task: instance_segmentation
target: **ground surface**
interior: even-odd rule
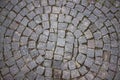
[[[85,0],[27,0],[1,0],[0,3],[0,74],[1,80],[59,80],[120,80],[120,71],[119,73],[120,67],[120,13],[119,2],[115,3],[109,0],[100,0],[97,2],[90,4]]]

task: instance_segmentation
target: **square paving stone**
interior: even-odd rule
[[[87,68],[84,66],[80,67],[79,70],[80,74],[84,75],[85,74],[88,72]]]
[[[47,76],[51,77],[52,75],[52,68],[46,68],[45,71],[45,76]]]
[[[45,68],[41,66],[38,66],[36,70],[36,74],[37,73],[41,75],[44,73]]]
[[[20,68],[22,68],[25,64],[24,60],[21,58],[20,59],[15,62],[17,62],[17,66]]]
[[[70,12],[70,8],[66,7],[62,7],[62,14],[68,14]]]
[[[46,51],[45,58],[48,59],[52,59],[53,57],[53,51]]]
[[[57,7],[53,6],[52,11],[54,13],[60,13],[61,8],[59,7]]]
[[[48,41],[47,44],[47,48],[46,49],[50,50],[54,50],[55,48],[55,42],[52,42]]]
[[[60,47],[56,47],[55,52],[55,53],[59,55],[63,55],[64,53],[64,48]]]
[[[40,54],[36,59],[36,61],[39,65],[40,64],[44,61],[44,56],[43,58]]]
[[[97,57],[98,56],[102,57],[103,55],[103,50],[99,49],[97,50],[95,50],[95,56]]]
[[[8,73],[9,72],[9,68],[5,67],[1,69],[1,74],[4,75]]]
[[[92,58],[87,57],[85,61],[84,65],[90,68],[92,65],[94,61]]]
[[[60,22],[64,22],[64,18],[65,18],[64,14],[59,14],[58,21]]]
[[[19,71],[18,67],[16,66],[18,65],[12,65],[14,66],[10,67],[10,71],[12,75],[14,75],[18,73]]]
[[[42,21],[47,21],[48,19],[48,14],[42,14]]]
[[[76,59],[78,63],[83,64],[84,60],[85,62],[86,56],[81,53],[79,53]]]
[[[50,68],[52,64],[52,60],[44,60],[44,61],[43,65],[48,68],[49,67]]]
[[[61,55],[54,55],[54,60],[62,60],[63,59]]]
[[[27,14],[27,16],[29,19],[33,19],[35,15],[35,12],[31,11],[31,12]]]
[[[87,51],[87,55],[88,57],[92,57],[92,59],[95,55],[94,49],[88,49]]]
[[[57,43],[58,46],[65,46],[65,39],[61,38],[58,38]]]
[[[58,60],[54,60],[53,63],[53,68],[57,69],[61,69],[61,67],[62,61]]]
[[[49,21],[45,21],[47,22],[42,22],[43,29],[47,29],[51,27],[50,26]]]
[[[48,36],[44,35],[40,35],[39,41],[42,42],[46,42],[48,38]]]
[[[63,30],[58,30],[58,37],[60,38],[64,38],[65,36],[65,31]]]
[[[46,43],[42,43],[40,42],[37,46],[38,50],[39,49],[45,50],[46,48]]]
[[[93,37],[93,36],[90,30],[88,28],[88,30],[84,32],[86,38],[89,39]]]
[[[51,11],[51,6],[46,6],[44,7],[45,13],[50,13]]]
[[[67,43],[66,42],[65,48],[65,52],[69,52],[72,53],[73,48],[73,44]]]
[[[99,71],[100,66],[99,66],[95,64],[92,65],[90,70],[96,73]]]
[[[68,24],[66,23],[58,23],[58,29],[62,30],[66,30]]]
[[[57,79],[61,79],[61,72],[63,71],[56,69],[54,69],[54,78]]]
[[[57,20],[58,16],[57,14],[50,14],[50,20],[55,21]]]
[[[47,6],[48,4],[47,0],[41,0],[41,5],[43,6]]]
[[[71,70],[71,78],[75,78],[80,76],[80,75],[77,69],[73,70]]]
[[[32,61],[28,63],[28,66],[31,70],[37,66],[36,62],[34,61]]]
[[[69,70],[65,71],[64,69],[62,77],[64,79],[70,79],[70,71]]]
[[[57,34],[53,33],[50,33],[49,38],[49,40],[54,42],[57,41]]]
[[[55,0],[48,0],[50,6],[51,5],[55,5]]]
[[[72,19],[72,16],[66,15],[64,19],[65,22],[70,23]]]
[[[57,28],[58,22],[56,21],[51,21],[51,28]]]
[[[12,57],[10,58],[6,61],[6,64],[9,66],[11,66],[15,64],[15,61],[14,57]]]
[[[68,62],[69,68],[71,70],[75,69],[76,68],[75,61],[72,61],[72,60]]]

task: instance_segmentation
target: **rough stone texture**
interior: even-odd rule
[[[0,0],[0,80],[119,80],[120,60],[120,53],[119,55],[120,49],[120,26],[119,28],[120,22],[120,3],[118,0],[114,1],[108,0]]]

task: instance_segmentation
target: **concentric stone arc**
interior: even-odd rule
[[[86,0],[1,0],[0,3],[0,79],[3,80],[118,80],[120,72],[120,32],[120,14],[119,1],[116,1],[116,4],[112,4],[110,0],[100,0],[96,2],[92,3]]]

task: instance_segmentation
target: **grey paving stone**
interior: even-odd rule
[[[92,13],[91,12],[89,9],[85,9],[83,13],[85,16],[90,17],[88,16]]]
[[[63,30],[58,30],[58,38],[64,38],[65,36],[65,31]]]
[[[7,75],[5,74],[9,73],[9,68],[5,67],[1,69],[1,74],[3,75]]]
[[[110,61],[111,63],[115,63],[116,65],[118,57],[113,55],[111,55]]]
[[[87,73],[88,71],[86,67],[84,66],[83,66],[79,68],[79,71],[81,75],[83,75]]]
[[[103,58],[97,57],[96,56],[95,62],[96,64],[101,65],[103,60]]]
[[[16,66],[18,65],[12,65],[14,66],[10,67],[10,73],[13,75],[17,74],[19,71],[18,67]]]
[[[64,20],[66,23],[70,23],[72,19],[72,16],[66,15],[64,19]]]
[[[91,80],[95,77],[94,76],[92,72],[88,72],[85,76],[87,79]]]
[[[37,75],[36,80],[45,80],[45,77],[40,75]]]
[[[59,14],[58,21],[60,22],[64,22],[64,16],[65,18],[64,14]]]
[[[35,16],[36,15],[35,12],[31,11],[31,12],[27,14],[27,16],[29,19],[33,19]]]
[[[57,69],[54,69],[54,79],[61,79],[61,75],[62,71]]]
[[[27,55],[28,54],[28,50],[27,46],[22,46],[20,49],[21,56],[22,55]]]
[[[90,25],[90,21],[86,18],[84,18],[82,22],[81,23],[80,25],[79,23],[79,27],[81,31],[85,31],[88,27]]]
[[[86,56],[80,53],[79,53],[77,57],[76,56],[76,61],[81,64],[83,64],[86,58]]]
[[[53,68],[57,69],[61,69],[61,67],[62,61],[58,60],[54,60],[53,63]]]
[[[103,41],[101,40],[95,40],[95,46],[98,48],[102,48],[103,46]]]
[[[26,17],[24,17],[21,23],[21,25],[22,23],[25,27],[29,21]]]
[[[65,52],[72,52],[73,46],[73,44],[67,43],[66,42],[65,48]]]
[[[43,6],[47,6],[48,5],[48,1],[46,0],[41,0],[41,5]]]
[[[28,24],[29,27],[33,29],[35,28],[37,24],[33,21],[30,21]]]
[[[85,54],[87,53],[87,46],[85,45],[79,45],[79,52]]]
[[[36,61],[39,65],[40,64],[44,61],[44,56],[43,58],[40,54],[36,59]]]
[[[34,8],[34,5],[31,3],[27,5],[27,7],[29,10],[30,11],[34,10],[35,6]]]
[[[23,74],[28,73],[30,70],[26,65],[25,66],[21,68],[22,75]]]
[[[64,48],[58,47],[56,47],[55,52],[55,53],[59,55],[63,55],[64,53]]]
[[[48,59],[52,59],[53,57],[53,52],[51,51],[46,51],[45,58]]]
[[[95,56],[94,49],[89,49],[88,47],[87,56],[90,57],[94,57]]]
[[[75,26],[77,26],[79,23],[80,19],[79,18],[75,18],[72,20],[72,24]]]
[[[43,66],[48,67],[46,68],[50,68],[52,64],[52,60],[44,60]]]
[[[46,21],[50,18],[48,18],[48,14],[42,14],[42,21]]]
[[[79,77],[80,75],[77,69],[73,70],[71,70],[71,78]]]
[[[84,7],[81,5],[76,5],[75,8],[75,10],[77,10],[81,12],[83,12],[85,8],[86,7]]]
[[[29,80],[34,80],[36,77],[36,73],[32,71],[30,72],[26,75]]]
[[[11,0],[11,2],[14,6],[15,5],[18,3],[18,0]]]
[[[95,22],[97,19],[97,17],[93,14],[92,13],[89,17],[89,20],[93,22]]]
[[[69,70],[65,71],[64,69],[62,77],[64,79],[70,79],[70,71]]]
[[[60,13],[61,8],[59,7],[53,6],[52,8],[52,12],[55,13]]]
[[[71,9],[70,14],[71,16],[75,17],[77,14],[77,10]]]
[[[82,32],[80,30],[76,30],[74,33],[75,37],[78,38],[82,35]]]
[[[68,35],[66,38],[66,42],[70,44],[73,44],[75,40],[74,37]]]
[[[49,41],[48,40],[46,49],[50,50],[54,50],[55,46],[55,42],[51,42]]]
[[[86,43],[87,41],[85,37],[86,36],[80,36],[78,40],[80,44],[82,43]]]
[[[38,14],[43,14],[43,7],[42,6],[40,7],[35,9],[35,13]]]
[[[97,73],[99,70],[100,66],[99,66],[95,64],[93,64],[90,69],[92,71]]]
[[[57,14],[50,14],[50,20],[55,21],[57,20],[58,16]],[[61,18],[61,17],[60,16],[60,18]],[[58,19],[58,21],[59,21],[59,20]]]
[[[57,41],[57,45],[60,46],[65,46],[65,39],[63,38],[58,38]]]
[[[93,37],[93,36],[90,30],[89,29],[85,32],[84,33],[86,38],[89,39]]]
[[[67,23],[58,23],[58,29],[62,30],[66,30],[66,29],[68,25]]]
[[[69,68],[71,70],[75,69],[76,68],[75,61],[72,61],[72,60],[68,62]]]
[[[13,4],[9,2],[6,6],[5,8],[9,10],[9,11],[13,8]]]
[[[95,43],[94,39],[90,39],[92,40],[88,40],[88,48],[94,49],[95,47]]]
[[[88,1],[86,0],[82,0],[81,3],[81,5],[86,6],[88,5]]]
[[[62,14],[68,14],[70,12],[70,8],[66,7],[62,7]]]
[[[94,61],[93,59],[87,57],[85,61],[84,65],[88,67],[91,67]]]
[[[42,43],[40,42],[37,46],[38,50],[39,49],[45,50],[46,48],[46,43]]]
[[[108,32],[107,28],[105,27],[104,26],[101,30],[102,35],[106,35]]]
[[[44,73],[45,68],[41,66],[38,66],[36,70],[36,74],[37,73],[41,75]]]
[[[51,5],[55,5],[55,0],[48,0],[50,6]]]
[[[71,60],[72,56],[72,53],[70,53],[66,52],[64,55],[64,59]]]
[[[51,28],[57,28],[58,22],[56,21],[51,21],[50,24],[51,24]]]
[[[6,64],[9,66],[11,66],[15,64],[15,59],[12,57],[10,58],[6,61]],[[1,64],[2,66],[2,63]]]
[[[72,2],[67,2],[67,5],[66,6],[70,8],[73,8],[75,4]]]
[[[35,49],[34,49],[30,51],[30,54],[32,58],[34,58],[38,56],[39,54],[37,50]]]
[[[45,71],[45,76],[50,76],[51,78],[52,74],[52,68],[46,68]]]
[[[43,35],[40,35],[39,41],[42,42],[47,42],[48,36],[41,34]]]
[[[51,11],[51,6],[45,6],[44,9],[45,14],[46,13],[50,13]]]
[[[38,15],[34,17],[34,21],[37,23],[41,23],[41,17]]]
[[[49,40],[54,42],[57,41],[57,34],[53,33],[50,33],[49,38]]]
[[[21,68],[25,65],[25,63],[23,59],[21,57],[20,59],[16,61],[18,67]]]
[[[54,60],[62,60],[63,59],[61,55],[54,55]]]
[[[31,70],[37,66],[36,62],[34,60],[30,62],[29,62],[27,66],[31,69]]]
[[[103,55],[103,50],[101,49],[97,49],[99,50],[95,50],[95,56],[97,57],[98,56],[102,57]]]

